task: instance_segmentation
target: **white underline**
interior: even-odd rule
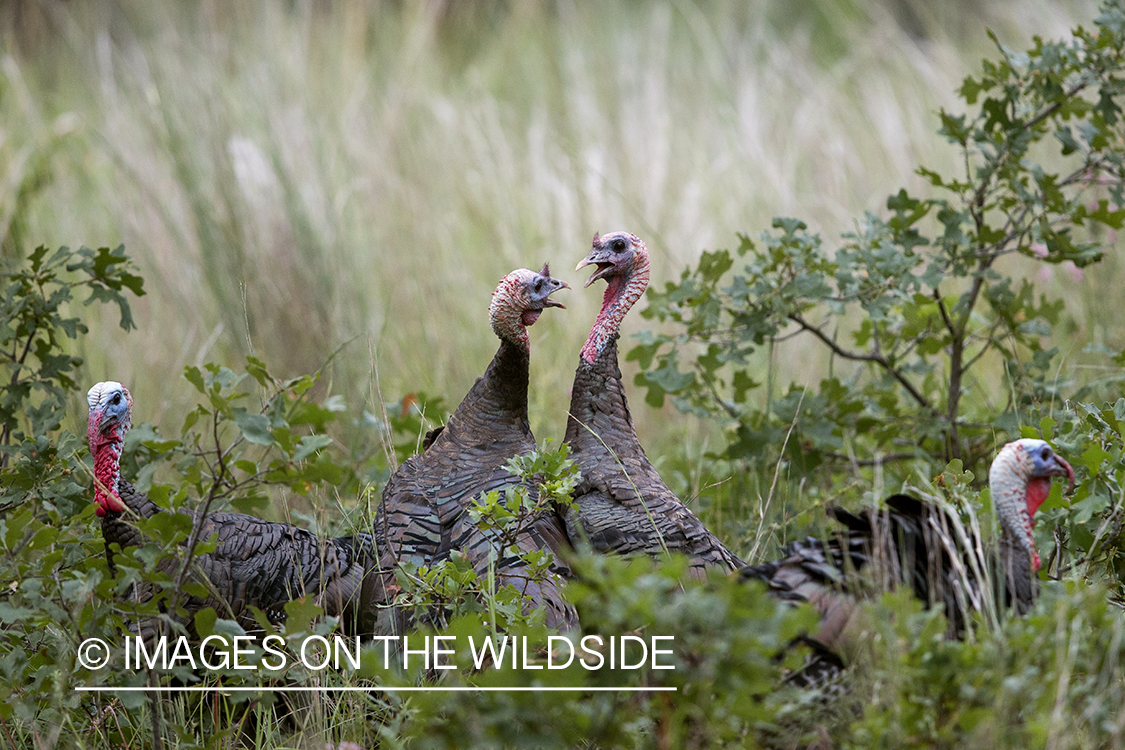
[[[679,688],[672,686],[650,687],[633,687],[629,686],[613,687],[598,686],[584,687],[566,687],[548,686],[540,687],[520,686],[506,687],[484,686],[453,686],[449,687],[433,686],[407,686],[403,687],[383,686],[362,687],[346,686],[336,687],[270,686],[217,686],[213,687],[201,686],[169,686],[155,687],[133,686],[76,686],[74,690],[84,692],[258,692],[262,691],[279,692],[296,692],[301,691],[324,692],[522,692],[676,692]]]

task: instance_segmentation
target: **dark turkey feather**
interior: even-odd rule
[[[556,553],[550,578],[532,581],[524,572],[524,562],[478,528],[467,512],[475,498],[494,489],[501,492],[521,482],[504,467],[510,458],[535,450],[536,444],[530,429],[527,412],[530,355],[525,328],[526,311],[559,305],[545,296],[566,285],[549,277],[546,267],[541,275],[523,270],[508,275],[494,294],[490,317],[501,342],[498,352],[444,427],[428,432],[424,451],[404,462],[387,482],[374,527],[376,543],[393,565],[406,562],[425,567],[462,553],[483,580],[493,565],[499,585],[511,584],[545,613],[548,626],[577,626],[575,609],[563,600],[560,591],[561,578],[569,576],[569,569],[557,553],[570,546],[562,520],[555,508],[537,518],[515,540],[520,552],[547,550]],[[549,282],[537,292],[535,285]],[[535,486],[526,489],[535,497]]]
[[[927,606],[942,605],[949,624],[947,634],[951,637],[962,637],[975,611],[985,613],[1006,610],[1022,615],[1030,609],[1037,593],[1037,556],[1031,531],[1035,511],[1048,493],[1052,476],[1067,476],[1073,489],[1074,474],[1069,464],[1041,440],[1023,439],[1004,446],[990,470],[990,491],[1000,519],[1000,537],[994,550],[986,550],[978,536],[943,507],[901,494],[888,498],[882,507],[853,513],[834,506],[827,511],[842,526],[825,541],[811,537],[787,544],[780,559],[739,569],[741,578],[762,580],[779,599],[810,602],[823,614],[815,641],[832,651],[840,645],[855,611],[855,596],[905,585]],[[825,669],[824,659],[813,656],[816,672]]]
[[[728,570],[744,565],[666,485],[647,457],[636,435],[618,363],[617,342],[622,319],[646,288],[649,276],[648,255],[643,242],[634,235],[618,232],[595,238],[592,251],[580,265],[595,264],[599,269],[589,280],[606,279],[608,283],[602,308],[583,348],[574,381],[565,438],[582,476],[575,495],[578,510],[567,515],[567,531],[573,539],[586,538],[595,551],[625,554],[641,553],[655,556],[674,551],[692,557],[694,574],[701,575],[705,566]]]
[[[366,534],[322,540],[312,532],[286,523],[270,522],[247,514],[223,512],[207,514],[199,533],[200,540],[216,539],[215,550],[194,556],[190,569],[193,578],[208,590],[208,596],[185,596],[181,604],[191,617],[202,608],[213,607],[219,616],[235,619],[249,631],[259,628],[249,608],[260,608],[272,623],[285,621],[284,604],[308,595],[331,616],[341,618],[341,627],[347,632],[360,632],[360,589],[373,556],[372,538]],[[122,548],[144,545],[145,538],[123,512],[108,512],[102,519],[103,534],[112,565],[111,544]],[[121,500],[133,511],[146,518],[163,511],[122,478],[119,483]],[[173,577],[178,574],[181,561],[169,558],[157,566]],[[367,631],[371,630],[371,617],[378,613],[367,612]],[[134,594],[144,600],[149,595],[143,590]],[[181,510],[195,520],[199,514]]]
[[[742,564],[667,486],[649,460],[637,438],[618,367],[616,335],[591,364],[580,363],[575,377],[565,441],[569,444],[581,476],[575,495],[578,511],[567,517],[568,531],[572,538],[586,538],[596,551],[623,554],[643,553],[649,555],[676,552],[691,556],[699,570],[708,565],[728,570]]]

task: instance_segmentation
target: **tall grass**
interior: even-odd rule
[[[537,436],[561,434],[576,355],[601,298],[571,271],[595,232],[628,227],[646,239],[654,258],[654,284],[672,278],[704,248],[734,244],[736,231],[757,232],[775,215],[798,215],[831,238],[901,185],[919,187],[915,164],[949,168],[955,155],[935,134],[937,108],[955,105],[954,90],[992,48],[984,28],[1018,49],[1034,34],[1057,37],[1095,13],[1088,0],[934,4],[911,0],[825,0],[816,3],[734,2],[444,4],[439,2],[223,3],[44,2],[0,8],[4,42],[0,88],[0,229],[5,253],[26,252],[35,244],[124,244],[142,267],[150,294],[135,308],[141,332],[122,337],[113,320],[99,321],[91,331],[90,378],[127,381],[136,398],[138,418],[177,427],[192,395],[178,377],[183,365],[255,352],[283,375],[315,369],[343,342],[353,341],[333,363],[331,387],[360,408],[377,365],[383,393],[442,392],[453,406],[484,368],[497,345],[485,321],[489,292],[508,269],[547,262],[575,288],[562,296],[570,309],[546,314],[532,331],[531,421]],[[638,394],[632,401],[642,439],[658,463],[682,451],[690,458],[670,481],[687,494],[715,480],[701,461],[708,430],[669,410],[644,408]],[[1095,340],[1121,336],[1104,309],[1120,276],[1115,269],[1092,296],[1063,274],[1054,282],[1070,289],[1075,315]],[[820,366],[808,351],[788,350],[778,365],[783,375]],[[636,314],[626,322],[627,334],[644,325]]]

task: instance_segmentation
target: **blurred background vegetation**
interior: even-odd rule
[[[594,232],[625,228],[642,235],[654,257],[654,286],[676,277],[703,249],[736,245],[735,233],[764,230],[774,215],[798,215],[831,239],[900,186],[918,188],[917,163],[948,171],[957,155],[935,135],[937,108],[953,106],[959,82],[993,51],[986,28],[1012,47],[1025,48],[1033,35],[1057,37],[1094,16],[1094,2],[805,2],[416,3],[412,2],[144,3],[34,1],[0,5],[0,244],[5,255],[26,254],[37,245],[125,246],[145,277],[148,294],[134,307],[139,331],[123,337],[112,315],[90,321],[89,380],[118,379],[133,389],[140,420],[177,428],[193,397],[179,376],[184,366],[256,353],[283,377],[312,371],[349,340],[331,367],[330,389],[374,412],[373,369],[388,400],[416,390],[444,395],[450,409],[484,369],[496,346],[485,316],[494,282],[511,268],[547,262],[576,288],[565,296],[569,311],[545,317],[533,330],[531,425],[539,437],[561,433],[576,356],[601,299],[599,291],[581,291],[573,269]],[[1093,279],[1059,269],[1045,289],[1063,295],[1081,340],[1122,342],[1117,316],[1108,313],[1121,277],[1111,256]],[[658,464],[669,454],[687,458],[677,489],[689,495],[711,429],[669,408],[654,410],[633,401],[640,437]],[[779,380],[828,367],[820,352],[799,343],[760,363],[777,369]],[[631,315],[626,334],[647,325]],[[83,409],[74,409],[71,428],[80,429]]]

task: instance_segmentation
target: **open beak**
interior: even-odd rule
[[[103,407],[98,418],[98,432],[103,435],[107,433],[117,424],[119,420],[116,415]]]
[[[551,283],[553,287],[545,296],[536,295],[533,299],[533,303],[541,304],[540,310],[551,307],[565,309],[565,305],[558,301],[551,299],[551,295],[563,289],[570,289],[569,285],[565,282],[552,278]]]
[[[597,269],[584,284],[584,288],[588,287],[597,280],[608,276],[615,267],[613,263],[599,259],[600,254],[596,251],[591,253],[576,266],[576,271],[588,265],[597,265]]]
[[[564,304],[555,300],[549,298],[544,301],[544,307],[556,307],[562,309],[566,309]]]

